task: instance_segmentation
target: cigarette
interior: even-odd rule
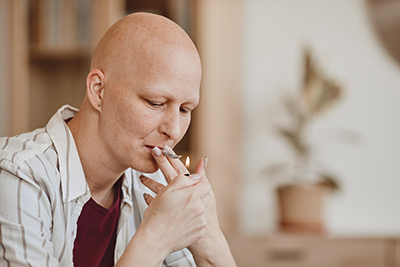
[[[181,155],[178,155],[174,153],[172,153],[163,149],[161,150],[164,155],[164,156],[174,159],[178,159],[182,157]]]

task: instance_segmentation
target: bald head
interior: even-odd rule
[[[173,49],[178,49],[190,54],[199,61],[197,50],[191,39],[182,28],[172,21],[162,16],[149,13],[133,13],[116,22],[104,35],[97,46],[93,55],[91,69],[99,69],[108,74],[115,73],[119,74],[124,71],[128,67],[138,66],[140,64],[152,64],[152,60],[155,60],[156,52],[171,53]]]
[[[117,22],[105,33],[95,50],[92,61],[91,69],[86,80],[86,96],[78,113],[68,124],[74,135],[81,150],[87,150],[88,162],[93,158],[93,153],[97,153],[99,159],[105,162],[98,165],[111,165],[112,171],[123,171],[129,167],[145,172],[154,172],[159,168],[148,149],[157,146],[162,147],[166,145],[173,147],[181,140],[189,126],[191,118],[191,111],[198,105],[200,97],[201,65],[198,52],[188,35],[176,24],[167,18],[157,15],[145,13],[134,13],[123,18]]]

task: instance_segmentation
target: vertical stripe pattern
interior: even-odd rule
[[[2,232],[2,226],[0,223],[0,245],[2,249],[3,252],[2,255],[3,262],[4,260],[7,265],[7,267],[10,267],[11,265],[9,261],[6,257],[6,249],[3,243]],[[0,170],[1,172],[1,168]]]
[[[65,267],[73,266],[72,250],[77,226],[76,222],[83,206],[90,196],[83,170],[75,143],[67,125],[63,119],[73,115],[77,110],[65,105],[53,116],[45,128],[40,129],[13,137],[0,138],[0,266],[56,266]],[[129,243],[132,236],[135,232],[147,206],[142,197],[144,189],[132,187],[138,179],[140,173],[129,169],[125,174],[123,197],[125,205],[121,209],[124,219],[119,222],[116,249],[116,255],[121,255]],[[195,266],[188,251],[186,250],[173,253],[164,260],[163,265],[176,267]],[[149,177],[166,182],[163,175],[159,172]]]

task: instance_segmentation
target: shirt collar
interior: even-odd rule
[[[129,168],[125,171],[124,175],[121,188],[122,192],[122,201],[127,203],[131,206],[133,206],[132,199],[133,199],[132,192],[132,177],[131,172],[133,171]]]
[[[85,177],[74,139],[70,130],[64,120],[75,116],[78,110],[68,105],[63,105],[53,116],[47,124],[46,128],[53,142],[58,155],[59,165],[59,169],[61,177],[61,185],[64,202],[69,202],[82,195],[90,193]]]

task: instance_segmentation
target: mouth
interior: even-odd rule
[[[150,151],[156,146],[146,145],[144,146]],[[158,146],[157,147],[161,150],[162,150],[164,149]]]

